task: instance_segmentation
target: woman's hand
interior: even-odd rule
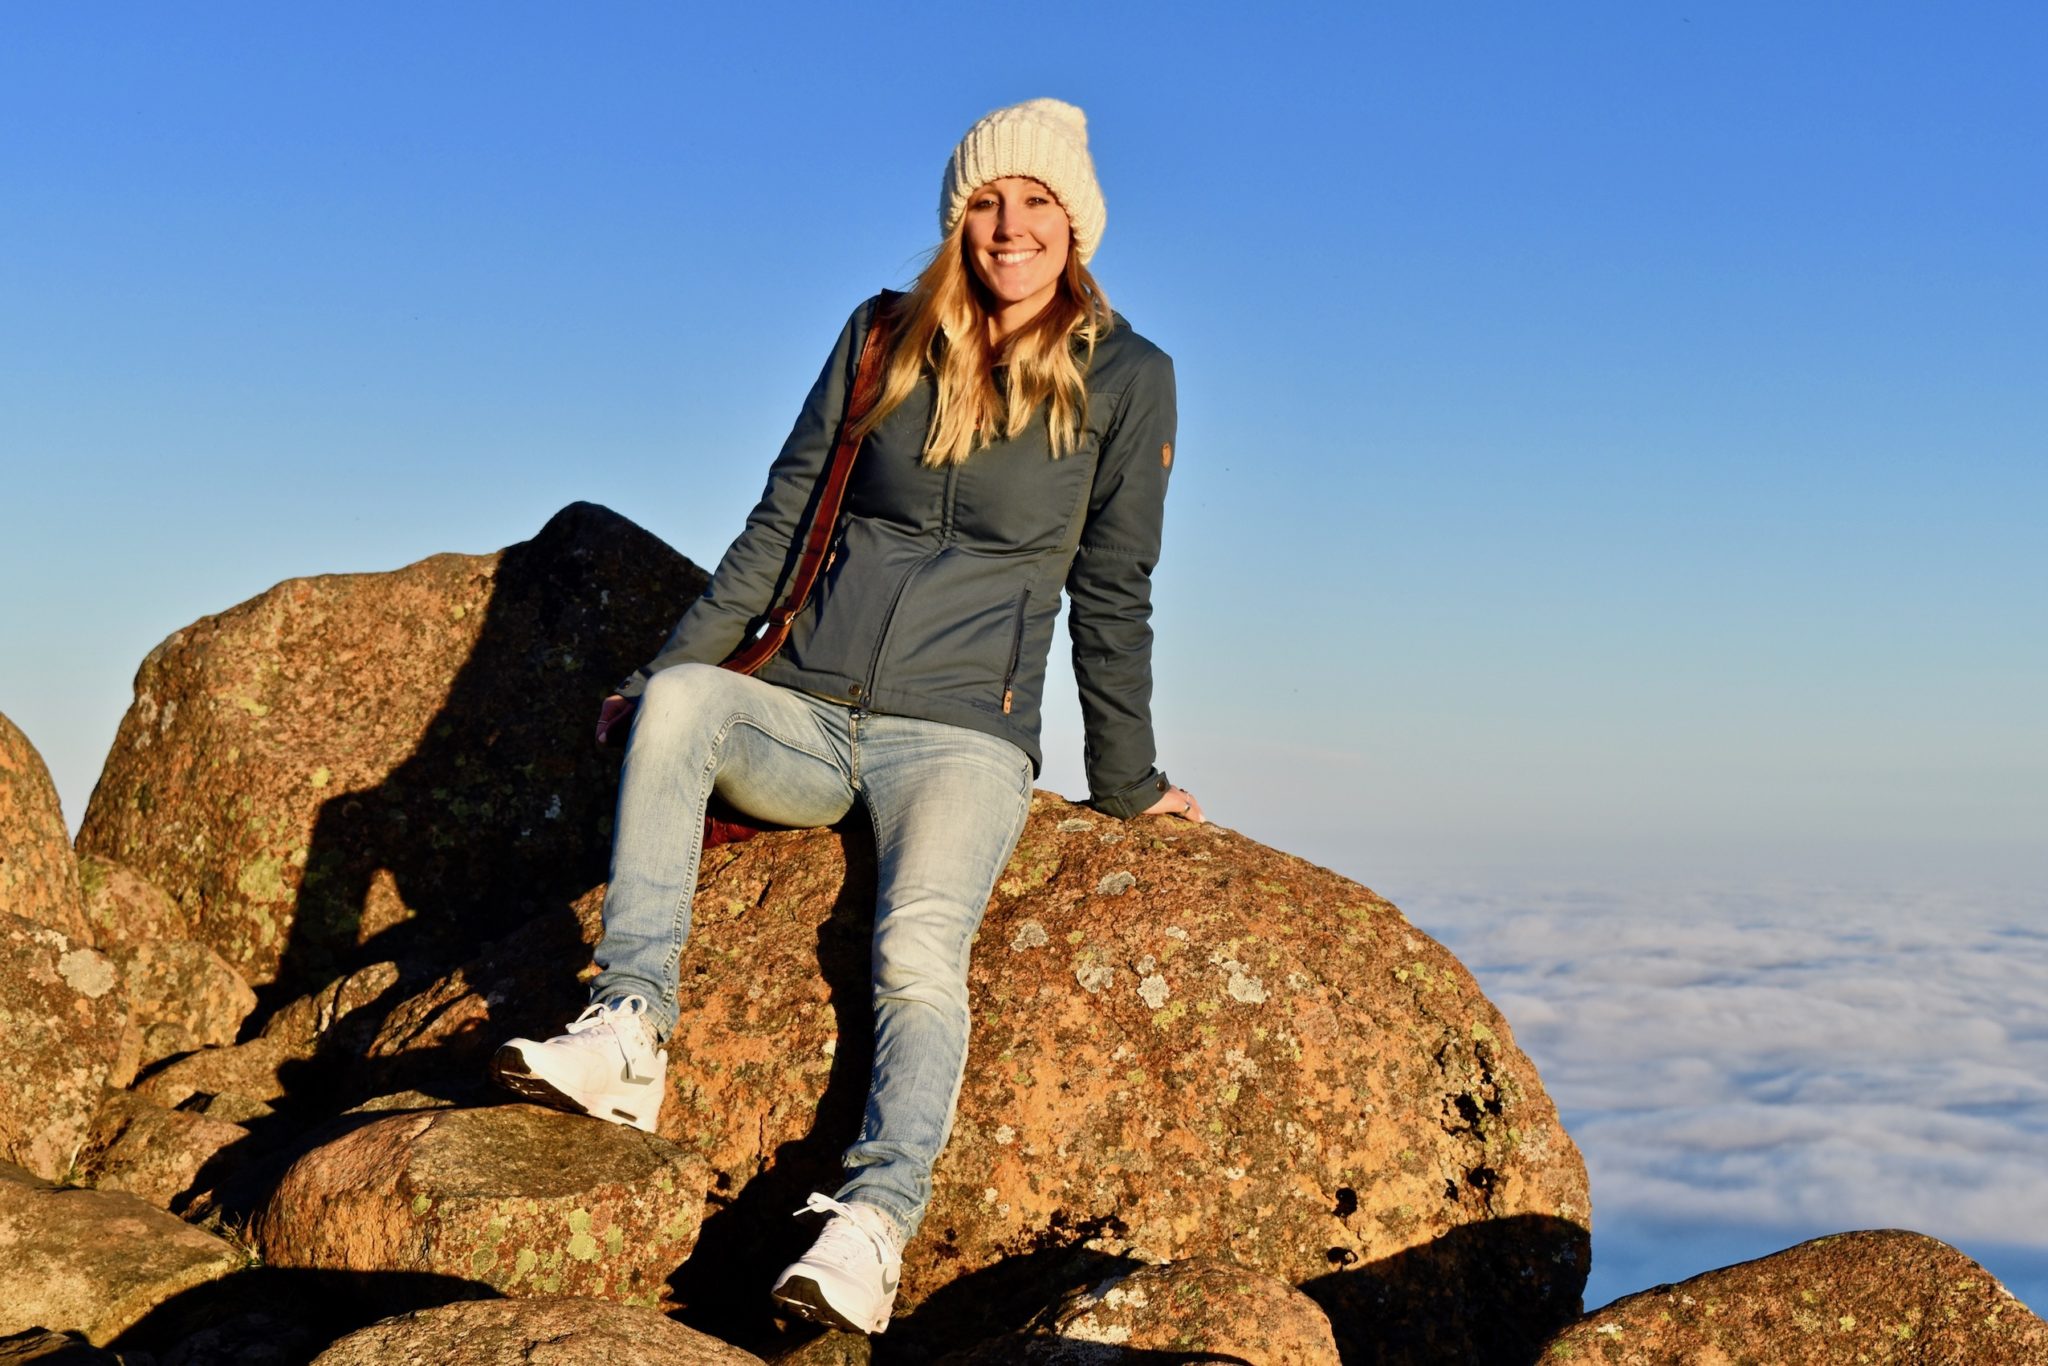
[[[1206,818],[1199,803],[1192,794],[1177,786],[1171,788],[1141,814],[1149,815],[1160,814],[1176,815],[1193,823],[1206,823]]]
[[[606,745],[614,728],[628,719],[636,707],[636,702],[615,694],[606,698],[602,705],[596,727],[596,742],[601,747]]]

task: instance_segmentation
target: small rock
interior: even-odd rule
[[[135,1091],[170,1108],[181,1108],[194,1096],[236,1095],[246,1102],[269,1104],[282,1099],[288,1090],[283,1075],[302,1059],[273,1039],[260,1037],[241,1044],[199,1051],[168,1064],[139,1083]]]
[[[129,1007],[131,1022],[143,1031],[140,1066],[202,1048],[233,1044],[241,1023],[256,1007],[256,994],[213,949],[190,940],[167,940],[114,950]]]
[[[311,1151],[289,1168],[255,1222],[254,1233],[269,1265],[359,1272],[423,1272],[458,1277],[515,1296],[584,1294],[651,1306],[660,1301],[667,1279],[694,1246],[708,1178],[701,1162],[668,1142],[626,1127],[530,1106],[514,1105],[482,1109],[399,1113],[373,1121]]]
[[[193,920],[169,896],[130,867],[113,860],[84,855],[79,858],[80,881],[85,895],[85,911],[94,944],[110,954],[144,944],[193,938]]]
[[[1136,885],[1136,878],[1131,872],[1119,870],[1109,873],[1098,882],[1096,890],[1099,895],[1108,896],[1119,896],[1128,891]]]
[[[386,1319],[340,1339],[314,1360],[313,1366],[499,1366],[512,1361],[546,1366],[761,1366],[760,1358],[678,1324],[653,1309],[582,1298],[552,1297],[458,1302]]]
[[[57,1333],[38,1328],[0,1338],[0,1366],[82,1366],[121,1366],[123,1358],[113,1353],[96,1348],[80,1336]]]
[[[170,1109],[132,1092],[111,1092],[95,1119],[79,1163],[85,1180],[100,1190],[128,1192],[161,1209],[169,1209],[192,1188],[199,1172],[217,1152],[249,1137],[246,1129],[203,1114]]]
[[[155,1308],[186,1291],[241,1269],[248,1259],[240,1250],[127,1193],[53,1187],[16,1167],[0,1164],[0,1274],[0,1333],[18,1333],[30,1327],[78,1332],[102,1347]]]
[[[1144,1267],[1112,1278],[1069,1297],[1039,1326],[947,1358],[947,1366],[997,1366],[1024,1362],[1027,1366],[1152,1361],[1227,1361],[1249,1366],[1337,1366],[1339,1359],[1331,1325],[1316,1303],[1287,1283],[1214,1257]]]

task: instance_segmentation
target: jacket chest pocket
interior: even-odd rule
[[[953,505],[953,533],[962,544],[1000,552],[1034,552],[1055,549],[1061,542],[1074,506],[1087,495],[1095,465],[1095,449],[1089,445],[1055,461],[1041,447],[1035,454],[1016,444],[979,453],[959,467]]]

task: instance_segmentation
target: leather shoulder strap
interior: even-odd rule
[[[789,634],[790,626],[808,598],[822,569],[837,525],[860,442],[854,439],[853,431],[873,408],[880,394],[895,305],[901,294],[885,290],[881,294],[863,343],[854,381],[837,431],[833,452],[820,478],[819,491],[801,541],[801,553],[784,600],[770,611],[763,630],[724,662],[723,667],[751,675],[778,651]]]

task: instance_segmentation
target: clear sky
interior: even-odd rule
[[[855,301],[910,274],[934,237],[939,172],[955,138],[989,107],[1051,93],[1086,107],[1110,217],[1096,270],[1120,310],[1177,358],[1183,418],[1157,614],[1161,760],[1221,820],[1423,905],[1423,888],[1535,869],[1571,885],[1776,878],[2012,891],[2048,877],[2048,107],[2048,10],[2036,4],[1390,5],[1039,4],[1025,7],[615,4],[17,4],[0,11],[0,706],[40,746],[77,821],[146,651],[173,629],[297,574],[389,568],[440,550],[487,551],[528,536],[567,501],[605,502],[708,565],[734,533],[824,351]],[[1046,785],[1077,791],[1079,737],[1071,703],[1050,715]]]

